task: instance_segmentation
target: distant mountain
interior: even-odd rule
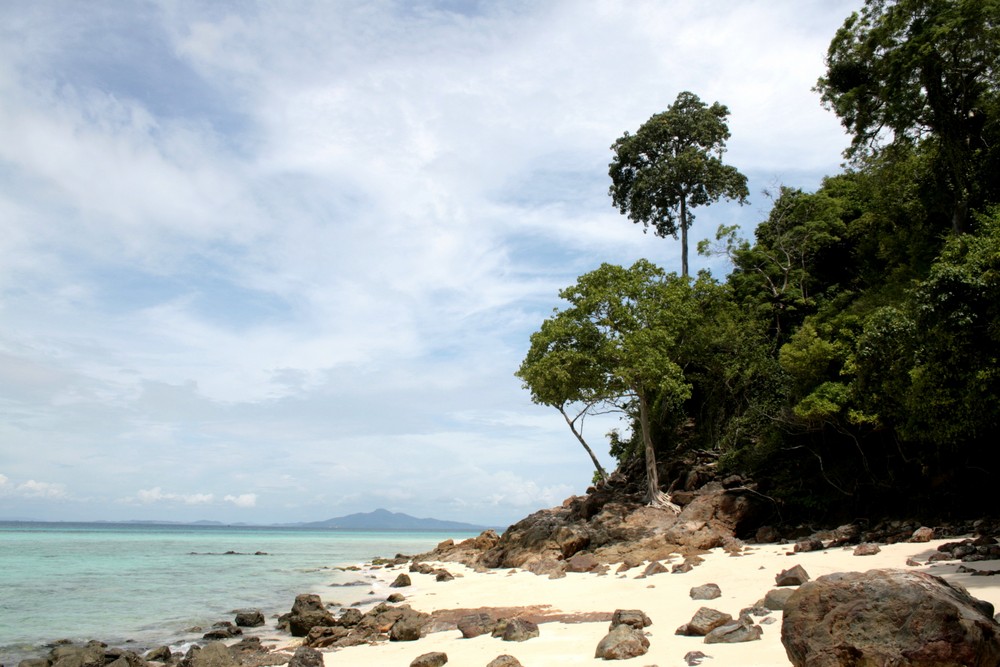
[[[484,530],[485,527],[460,522],[439,520],[431,518],[418,518],[402,513],[390,512],[384,509],[378,509],[367,513],[357,513],[345,516],[333,518],[322,521],[297,524],[301,526],[315,528],[330,528],[354,530],[397,530],[442,531],[452,530],[473,532]]]

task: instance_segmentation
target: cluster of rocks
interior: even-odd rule
[[[290,667],[322,667],[322,657],[318,662],[309,659],[308,649],[300,649],[294,654],[278,651],[273,651],[271,647],[263,645],[259,637],[248,637],[228,647],[223,641],[211,641],[203,646],[194,645],[185,653],[172,653],[169,647],[161,646],[148,651],[143,655],[127,649],[109,647],[100,641],[91,641],[81,645],[62,643],[54,647],[45,657],[20,661],[19,667],[155,667],[159,665],[175,665],[179,667],[266,667],[286,664]]]
[[[411,609],[408,605],[392,606],[383,602],[363,614],[358,608],[345,608],[338,617],[331,613],[317,594],[301,594],[296,597],[291,611],[278,619],[279,627],[286,628],[294,637],[302,637],[304,646],[315,648],[342,647],[373,643],[384,640],[395,641],[414,641],[420,638],[431,616]]]
[[[417,657],[410,663],[410,667],[440,667],[448,662],[447,654],[443,652],[430,652]],[[505,654],[498,656],[489,662],[485,667],[523,667],[515,657]]]

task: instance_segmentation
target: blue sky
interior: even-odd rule
[[[629,264],[641,257],[679,271],[679,243],[644,234],[612,207],[607,192],[611,143],[688,90],[731,108],[728,161],[750,176],[750,206],[718,205],[698,211],[691,244],[736,221],[747,235],[768,210],[761,190],[782,184],[810,189],[838,169],[847,139],[812,91],[833,32],[861,2],[793,1],[306,2],[154,2],[14,0],[0,4],[0,518],[53,520],[158,519],[265,522],[308,521],[379,508],[500,526],[585,489],[592,473],[589,460],[554,410],[534,406],[514,375],[533,332],[558,303],[557,291],[603,262]],[[587,435],[603,455],[607,423],[591,424]],[[726,266],[693,255],[692,265],[724,276]]]

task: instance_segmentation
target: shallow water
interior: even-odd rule
[[[275,616],[289,611],[296,594],[306,592],[320,593],[325,602],[335,601],[342,590],[330,586],[359,578],[334,568],[399,553],[412,554],[428,551],[443,539],[465,535],[418,532],[373,532],[257,527],[0,522],[0,664],[12,667],[22,658],[42,655],[39,646],[60,639],[83,641],[96,638],[114,645],[134,641],[133,651],[166,643],[177,646],[192,636],[184,630],[232,618],[234,609],[260,608],[273,629]]]

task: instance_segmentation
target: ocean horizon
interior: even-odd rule
[[[472,537],[476,532],[348,530],[310,527],[144,522],[50,522],[0,521],[0,642],[0,664],[12,667],[24,658],[44,656],[47,646],[62,639],[81,643],[95,638],[114,646],[125,646],[138,653],[163,644],[182,651],[202,635],[190,628],[208,628],[218,621],[232,621],[236,609],[260,609],[266,618],[266,629],[274,631],[277,616],[289,611],[297,593],[318,593],[326,604],[374,603],[389,594],[361,573],[339,569],[398,554],[412,555],[429,551],[444,539]]]

